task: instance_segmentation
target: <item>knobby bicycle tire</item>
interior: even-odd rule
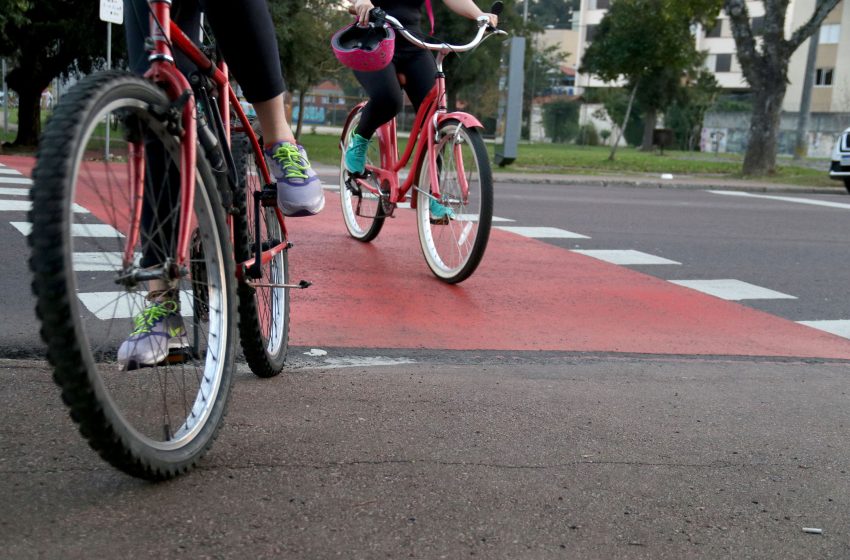
[[[243,353],[252,372],[260,378],[274,377],[283,370],[288,349],[290,302],[288,288],[277,288],[253,287],[242,281],[238,284],[239,306],[239,331]],[[233,140],[233,152],[238,177],[245,183],[235,197],[234,236],[234,246],[237,264],[255,257],[253,247],[256,243],[253,219],[253,193],[263,188],[262,176],[256,166],[255,155],[246,136],[235,136]],[[263,275],[259,282],[289,284],[288,249],[284,249],[267,265],[263,266]],[[271,238],[277,243],[287,243],[282,234],[272,208],[261,207],[261,243],[268,243]]]
[[[453,213],[451,218],[435,219],[431,214],[430,180],[428,166],[428,153],[424,154],[421,164],[420,181],[417,190],[417,227],[422,251],[429,268],[439,279],[451,284],[462,282],[473,274],[482,260],[488,243],[493,213],[493,184],[491,168],[485,144],[478,129],[465,127],[457,119],[449,119],[439,124],[435,151],[440,182],[441,203]],[[459,175],[461,168],[469,186],[468,196],[464,200],[459,187]]]
[[[195,216],[195,236],[202,251],[191,260],[192,276],[179,280],[180,295],[188,300],[181,312],[192,311],[193,321],[185,332],[195,334],[193,347],[184,349],[185,356],[179,366],[168,363],[131,371],[119,369],[111,341],[127,334],[118,330],[128,322],[116,309],[125,301],[130,309],[140,294],[131,287],[115,292],[113,316],[102,319],[82,303],[86,284],[103,274],[107,283],[116,271],[79,273],[76,255],[72,253],[77,242],[82,246],[96,238],[76,238],[75,225],[98,211],[77,208],[76,197],[100,188],[95,177],[120,183],[121,173],[97,175],[91,169],[99,164],[111,170],[112,159],[93,162],[86,147],[99,145],[95,134],[107,113],[107,126],[123,126],[130,136],[142,130],[146,141],[153,137],[172,158],[179,141],[153,112],[163,115],[169,101],[161,90],[146,80],[121,72],[106,72],[88,76],[63,97],[41,139],[33,176],[30,244],[36,311],[55,380],[83,437],[100,456],[118,469],[143,479],[162,480],[187,472],[210,449],[225,416],[233,375],[235,325],[234,266],[225,216],[215,182],[202,150],[198,147]],[[96,217],[115,218],[110,227],[118,228],[125,208],[105,204],[113,201],[111,193]],[[110,242],[126,237],[118,232]]]

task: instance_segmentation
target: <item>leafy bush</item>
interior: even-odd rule
[[[595,127],[592,123],[588,123],[581,126],[575,143],[579,145],[596,146],[600,145],[600,137]]]
[[[580,108],[579,103],[574,101],[562,100],[556,100],[543,105],[543,124],[547,135],[556,143],[565,143],[569,142],[575,138],[579,131],[579,112]]]

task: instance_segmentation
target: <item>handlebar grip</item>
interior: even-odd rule
[[[386,12],[379,7],[375,7],[369,11],[369,15],[370,21],[374,21],[376,23],[380,25],[384,24],[387,21],[385,20]]]
[[[499,1],[495,1],[492,5],[489,11],[489,13],[491,13],[495,15],[500,15],[503,10],[504,6],[503,2]]]

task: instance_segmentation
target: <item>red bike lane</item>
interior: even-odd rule
[[[431,274],[419,249],[414,212],[399,208],[375,241],[365,244],[351,239],[345,231],[336,191],[326,191],[327,206],[320,216],[287,220],[293,248],[290,252],[290,279],[314,282],[310,289],[292,291],[291,343],[296,346],[370,348],[413,348],[471,350],[566,351],[612,353],[802,357],[850,359],[849,340],[619,266],[613,265],[535,240],[494,229],[482,264],[472,277],[459,285],[446,285]],[[1,156],[1,162],[30,176],[32,158]]]

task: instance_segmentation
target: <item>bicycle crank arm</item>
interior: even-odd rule
[[[313,283],[302,279],[298,284],[289,284],[269,283],[247,282],[245,283],[249,286],[257,288],[261,287],[266,288],[275,288],[298,289],[305,289],[311,286]]]

